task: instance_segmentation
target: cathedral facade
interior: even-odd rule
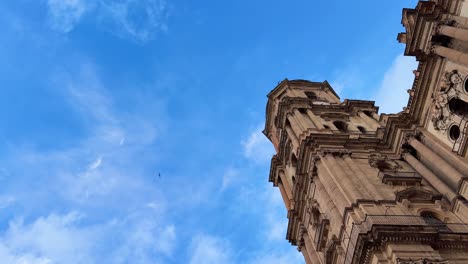
[[[277,153],[272,157],[269,179],[280,191],[287,209],[288,226],[286,237],[303,255],[307,264],[379,264],[468,263],[468,27],[468,0],[432,0],[419,2],[414,9],[404,9],[402,20],[405,31],[397,36],[398,41],[405,45],[405,56],[415,56],[419,63],[413,85],[408,91],[409,97],[407,106],[397,114],[378,114],[378,108],[372,101],[340,99],[328,82],[311,82],[303,80],[284,80],[268,94],[265,129],[264,133],[274,145]]]

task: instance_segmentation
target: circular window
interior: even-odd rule
[[[460,136],[460,129],[458,125],[454,125],[450,127],[449,131],[449,135],[450,139],[454,141],[458,140],[458,139]]]
[[[467,94],[468,92],[468,78],[466,78],[464,84],[464,89]]]

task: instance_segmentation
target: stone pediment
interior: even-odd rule
[[[396,201],[401,202],[405,199],[409,200],[410,202],[417,203],[429,202],[433,202],[436,200],[440,200],[442,199],[442,195],[434,192],[416,187],[411,187],[404,190],[400,191],[396,193]]]

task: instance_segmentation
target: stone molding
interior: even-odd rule
[[[446,260],[436,260],[426,259],[428,258],[414,260],[410,259],[402,259],[398,258],[397,260],[397,264],[446,264],[450,263]]]
[[[337,156],[337,157],[341,157],[349,155],[353,154],[352,153],[352,151],[345,149],[324,149],[319,152],[319,157],[324,157],[328,155]]]

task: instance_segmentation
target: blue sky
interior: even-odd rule
[[[7,0],[0,3],[0,251],[2,263],[44,264],[59,263],[188,263],[192,264],[231,263],[303,263],[300,253],[285,240],[287,220],[279,192],[268,183],[269,161],[274,150],[261,133],[265,118],[266,94],[282,79],[328,80],[342,97],[375,100],[383,112],[399,112],[407,101],[406,89],[411,87],[415,59],[402,57],[403,46],[396,41],[396,34],[404,29],[400,25],[402,7],[414,7],[416,1],[298,1],[262,0],[254,1],[118,0]]]

